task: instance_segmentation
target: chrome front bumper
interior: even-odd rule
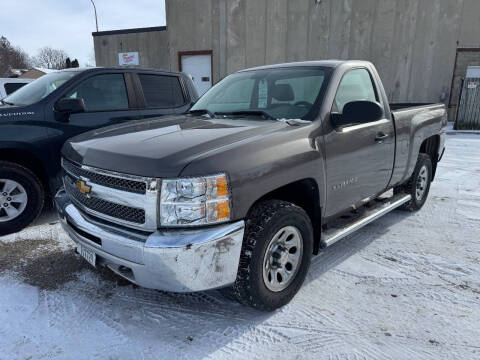
[[[70,201],[66,193],[62,190],[57,193],[55,200],[61,223],[74,242],[95,253],[99,265],[106,266],[119,275],[143,287],[176,292],[192,292],[224,287],[233,283],[236,279],[244,231],[244,221],[213,227],[191,230],[165,230],[147,234],[101,223],[80,212]]]

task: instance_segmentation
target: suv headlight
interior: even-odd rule
[[[160,226],[189,226],[215,224],[230,220],[230,207],[229,190],[226,174],[220,174],[212,176],[190,178],[170,179],[162,180],[160,200]]]

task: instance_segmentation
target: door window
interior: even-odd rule
[[[142,86],[147,108],[160,108],[177,107],[185,104],[185,100],[181,86],[178,77],[174,76],[138,74]]]
[[[335,103],[338,112],[342,113],[345,105],[350,102],[357,101],[371,101],[373,102],[378,101],[373,83],[369,73],[366,69],[353,69],[346,73],[342,79],[336,94]]]
[[[105,74],[91,77],[83,82],[73,91],[66,96],[70,98],[82,98],[85,104],[86,110],[90,112],[101,111],[108,111],[125,110],[129,108],[128,98],[123,74]]]

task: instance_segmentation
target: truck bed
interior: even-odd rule
[[[412,174],[420,148],[424,139],[429,137],[433,134],[441,135],[445,129],[447,120],[445,106],[443,103],[396,103],[390,104],[391,112],[395,122],[396,132],[396,144],[395,167],[392,176],[391,183],[401,183],[406,180]],[[444,146],[444,135],[438,137],[437,141],[434,145],[437,152],[441,152]],[[414,134],[424,134],[421,136],[411,136]],[[437,160],[441,153],[438,153],[435,155]],[[424,135],[429,134],[430,136]]]
[[[391,111],[405,110],[411,108],[426,106],[436,105],[438,104],[432,103],[391,103],[389,104]]]

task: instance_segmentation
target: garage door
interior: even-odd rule
[[[195,85],[200,96],[204,94],[212,85],[212,53],[203,54],[196,54],[188,52],[186,53],[180,54],[181,71],[182,71],[192,76]]]

